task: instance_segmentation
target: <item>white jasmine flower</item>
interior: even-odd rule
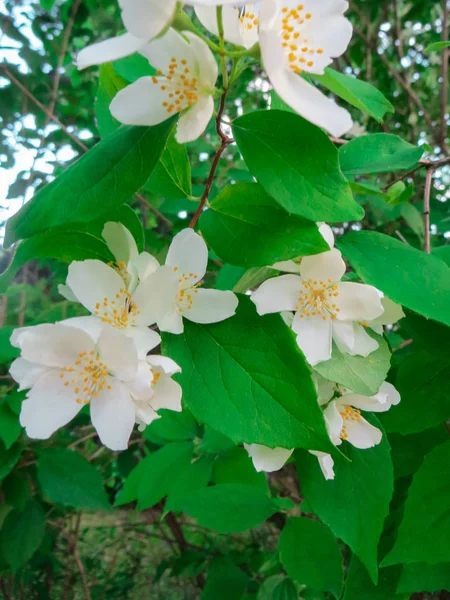
[[[122,123],[133,125],[152,126],[160,123],[177,113],[182,113],[178,123],[176,138],[179,143],[185,143],[196,139],[203,133],[214,111],[213,93],[218,74],[218,68],[213,55],[205,42],[190,32],[179,33],[170,28],[165,35],[141,48],[141,52],[158,71],[158,76],[145,76],[123,89],[116,95],[110,106],[111,114]]]
[[[164,33],[171,24],[175,17],[177,8],[177,0],[118,0],[122,13],[122,20],[128,33],[93,44],[83,49],[77,57],[77,65],[80,70],[91,66],[113,61],[137,52],[150,41]],[[195,4],[202,4],[208,6],[216,6],[220,4],[234,3],[235,0],[199,0]],[[194,5],[193,1],[185,4]]]
[[[177,334],[183,332],[183,317],[197,323],[215,323],[229,318],[235,313],[238,303],[237,297],[232,292],[200,288],[201,281],[206,272],[208,259],[208,250],[203,238],[191,229],[184,229],[174,237],[168,252],[165,268],[170,270],[171,277],[163,280],[159,288],[154,288],[147,298],[148,303],[152,305],[154,297],[158,309],[162,305],[166,308],[165,313],[157,322],[159,330]]]
[[[169,386],[164,379],[168,373],[160,357],[153,357],[150,363],[140,364],[134,343],[122,333],[110,327],[104,327],[97,341],[83,330],[61,324],[46,324],[15,330],[10,342],[21,350],[21,357],[13,362],[10,372],[22,389],[31,388],[22,406],[20,420],[30,438],[47,439],[59,428],[65,426],[85,405],[90,404],[91,420],[103,444],[114,450],[126,450],[135,422],[150,422],[149,410],[156,411],[162,408],[180,410],[180,391],[173,387],[179,385],[172,381]],[[158,389],[161,378],[162,388]]]
[[[266,280],[251,297],[260,315],[288,311],[295,311],[292,328],[297,335],[297,342],[309,363],[313,365],[331,358],[333,337],[337,342],[344,340],[351,348],[354,338],[353,321],[373,320],[382,314],[383,310],[378,290],[372,286],[350,282],[340,282],[346,269],[340,253],[336,248],[327,252],[303,258],[300,265],[300,276],[290,274]]]
[[[273,472],[281,469],[293,453],[294,449],[289,450],[284,448],[278,448],[272,449],[263,445],[257,444],[244,444],[244,447],[252,461],[257,472]]]
[[[291,273],[300,273],[300,264],[303,257],[299,257],[294,259],[285,261],[281,261],[274,264],[271,268],[281,271]],[[328,224],[324,223],[317,223],[319,232],[327,243],[330,249],[333,249],[335,241],[334,234],[332,228]]]
[[[314,86],[302,78],[301,74],[323,74],[326,67],[332,63],[332,59],[341,56],[345,51],[350,41],[352,33],[352,24],[343,16],[348,7],[348,2],[341,0],[305,0],[301,2],[290,0],[266,0],[261,4],[259,37],[263,64],[274,89],[284,102],[303,117],[328,131],[331,135],[339,137],[352,128],[352,120],[349,113],[338,106]]]
[[[224,35],[224,39],[229,42],[236,45],[242,46],[248,49],[258,42],[259,12],[259,6],[256,4],[251,4],[247,3],[239,9],[234,6],[228,5],[223,6],[222,17]],[[215,7],[197,5],[195,9],[196,15],[204,27],[212,33],[218,36],[217,14]]]

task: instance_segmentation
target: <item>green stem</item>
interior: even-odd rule
[[[216,10],[217,20],[218,33],[219,37],[220,57],[221,66],[222,70],[223,86],[224,90],[228,90],[229,82],[227,68],[227,61],[225,51],[224,26],[223,28],[223,6],[218,6]]]

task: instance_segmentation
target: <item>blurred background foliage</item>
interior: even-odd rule
[[[136,513],[128,507],[117,510],[94,510],[95,502],[60,501],[60,490],[35,467],[41,451],[50,448],[64,466],[64,448],[73,448],[85,459],[79,473],[93,464],[101,474],[108,498],[112,503],[124,480],[138,460],[169,442],[193,442],[198,454],[211,462],[212,476],[226,478],[230,456],[241,465],[234,479],[254,477],[245,454],[224,437],[199,427],[187,412],[175,417],[167,415],[147,429],[144,436],[136,431],[128,451],[116,456],[100,446],[87,415],[83,414],[47,442],[28,444],[16,419],[22,397],[7,374],[8,364],[16,355],[7,342],[11,328],[74,316],[80,308],[60,299],[56,285],[64,280],[66,267],[58,261],[40,260],[24,266],[0,301],[0,445],[0,526],[12,511],[28,510],[7,538],[4,531],[0,542],[0,598],[9,599],[177,599],[198,597],[206,568],[229,570],[230,564],[220,562],[222,554],[233,557],[250,583],[248,598],[270,599],[260,584],[279,570],[275,551],[280,523],[276,514],[264,526],[244,534],[222,536],[201,527],[187,517],[174,519],[173,514],[161,519],[165,503],[160,499],[152,508]],[[88,44],[121,32],[118,4],[107,0],[3,0],[0,6],[0,237],[7,218],[100,138],[96,114],[101,108],[96,102],[99,79],[97,67],[79,73],[73,63],[77,52]],[[448,36],[448,11],[440,0],[352,0],[349,14],[356,32],[346,54],[335,62],[335,69],[373,83],[396,107],[382,125],[350,107],[356,124],[348,137],[377,132],[395,133],[411,143],[425,146],[427,159],[448,157],[447,121],[448,52],[427,51],[428,46]],[[217,144],[213,122],[204,136],[188,146],[192,175],[192,198],[150,182],[132,205],[144,224],[147,250],[162,258],[174,233],[186,226],[201,194]],[[374,175],[364,180],[386,190],[385,194],[370,195],[359,189],[358,200],[367,207],[363,228],[386,232],[413,246],[423,248],[423,193],[426,171],[422,167],[399,184],[389,187],[399,174]],[[224,118],[229,119],[270,105],[270,87],[258,63],[250,61],[229,94]],[[448,166],[435,171],[431,194],[431,242],[433,250],[450,263],[450,214],[450,171]],[[252,181],[235,145],[227,148],[212,189],[211,198],[227,181]],[[301,496],[290,464],[281,473],[270,476],[270,483],[279,495],[299,501]],[[220,288],[229,288],[244,271],[211,258],[209,277]],[[30,560],[14,576],[2,557],[3,544],[17,544]],[[389,337],[393,347],[403,353],[408,352],[408,335],[398,331]],[[121,61],[115,65],[116,76],[133,77],[131,65]],[[0,251],[0,271],[5,270],[11,259],[11,251]],[[343,223],[335,232],[342,233],[349,225]],[[36,492],[40,501],[29,501]],[[433,597],[449,598],[444,592]],[[294,588],[294,598],[303,591]],[[301,597],[313,599],[307,592]]]

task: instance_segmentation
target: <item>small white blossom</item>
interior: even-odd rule
[[[331,358],[333,338],[338,345],[342,342],[352,349],[354,342],[353,322],[373,321],[383,313],[379,290],[371,286],[350,282],[341,282],[346,268],[340,252],[335,248],[327,252],[303,258],[300,265],[300,275],[285,275],[265,281],[251,297],[260,315],[289,311],[295,311],[291,329],[297,334],[297,342],[311,366]]]
[[[273,449],[259,444],[244,444],[244,447],[252,461],[257,472],[273,472],[281,469],[293,453],[294,449],[277,448]]]
[[[142,47],[140,51],[158,71],[156,76],[144,76],[117,93],[110,106],[111,114],[122,123],[132,125],[151,126],[161,123],[177,113],[182,113],[178,122],[176,138],[179,143],[185,143],[196,139],[204,132],[214,111],[213,93],[218,74],[218,68],[213,55],[205,42],[190,32],[179,33],[170,28],[163,36]]]
[[[341,0],[305,0],[301,2],[290,0],[265,0],[261,3],[259,36],[263,64],[274,89],[284,102],[304,118],[325,129],[332,135],[341,136],[352,127],[352,120],[349,113],[337,105],[302,77],[302,73],[323,75],[325,68],[332,63],[332,59],[341,56],[345,51],[350,41],[352,33],[352,24],[343,16],[348,7],[348,2]]]
[[[177,383],[170,380],[169,374],[177,370],[176,364],[161,357],[151,357],[146,361],[139,361],[137,350],[132,340],[109,326],[103,327],[97,340],[81,329],[63,323],[57,324],[46,324],[15,330],[10,342],[21,350],[21,357],[14,361],[9,371],[22,389],[30,389],[21,409],[20,421],[30,438],[47,439],[58,429],[66,425],[85,405],[90,404],[91,420],[103,444],[114,450],[125,450],[135,423],[149,423],[157,417],[156,411],[163,408],[177,411],[181,410],[181,389]]]

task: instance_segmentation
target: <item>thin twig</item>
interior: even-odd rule
[[[424,205],[423,209],[424,229],[425,229],[424,236],[424,251],[429,254],[431,252],[430,227],[430,202],[432,182],[433,177],[435,169],[430,166],[427,170],[425,185],[424,196]]]
[[[78,439],[68,446],[69,450],[74,448],[78,445],[83,443],[84,442],[97,436],[99,435],[96,433],[98,432],[94,431],[90,433],[81,438]]]
[[[399,239],[405,243],[405,244],[410,245],[409,243],[400,231],[396,230],[395,233]]]
[[[172,533],[174,538],[180,549],[182,553],[189,547],[189,545],[184,535],[182,528],[177,519],[174,513],[169,512],[166,516],[165,519]],[[201,573],[196,576],[196,580],[199,588],[202,589],[205,585],[205,579],[202,573]]]
[[[6,321],[6,317],[8,302],[8,296],[4,295],[2,298],[2,300],[0,308],[0,327],[3,327]]]

